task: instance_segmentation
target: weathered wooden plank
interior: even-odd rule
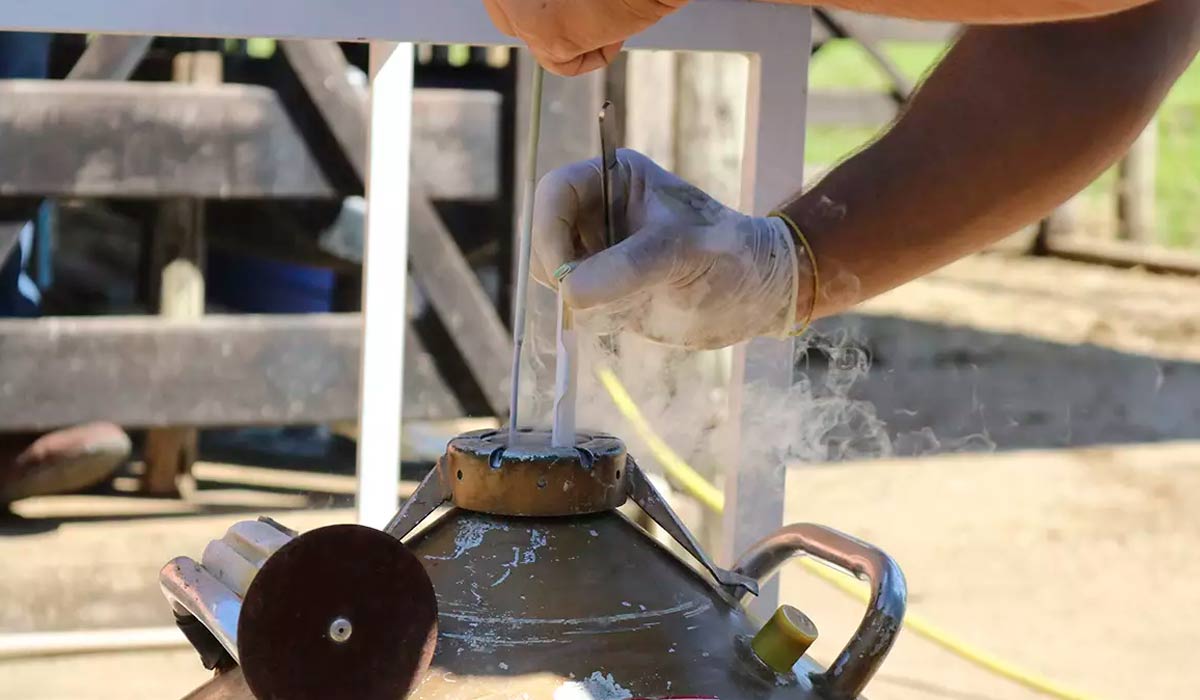
[[[808,123],[812,125],[877,128],[890,123],[896,116],[898,108],[892,97],[881,92],[851,91],[831,91],[814,91],[809,95]]]
[[[153,42],[154,36],[139,36],[105,35],[94,36],[67,76],[67,80],[105,80],[116,81],[128,79],[142,59]]]
[[[634,52],[628,55],[625,98],[618,103],[620,108],[628,111],[625,145],[646,155],[667,170],[675,171],[678,56],[676,52]]]
[[[1046,239],[1044,252],[1049,255],[1079,262],[1100,264],[1123,268],[1142,268],[1152,272],[1192,276],[1200,276],[1200,256],[1192,252],[1169,249],[1126,241],[1108,240],[1078,236],[1051,236]]]
[[[402,413],[405,420],[441,420],[456,419],[464,416],[465,411],[454,394],[445,383],[430,354],[410,323],[406,329],[404,357],[404,384]],[[361,338],[361,326],[356,331]],[[355,387],[359,381],[356,376]]]
[[[152,277],[158,282],[158,310],[161,317],[170,321],[198,319],[203,316],[205,303],[205,282],[203,270],[206,253],[204,201],[193,198],[177,198],[163,201],[159,207],[157,227],[154,232]],[[178,494],[178,481],[189,473],[198,451],[198,434],[195,429],[182,425],[148,431],[143,449],[146,468],[140,479],[140,489],[149,495],[170,496]],[[210,86],[222,84],[223,76],[222,56],[215,52],[182,52],[173,59],[173,79],[175,83]],[[163,391],[170,392],[173,388],[166,386]]]
[[[423,190],[418,186],[410,196],[409,211],[413,234],[408,238],[413,277],[427,294],[432,306],[446,327],[493,410],[500,416],[508,401],[501,382],[508,369],[506,358],[511,349],[505,329],[484,290]],[[367,165],[365,124],[368,113],[365,91],[351,83],[346,77],[346,60],[336,45],[329,42],[289,42],[285,48],[289,59],[313,101],[361,177]],[[434,169],[441,158],[439,153],[429,161],[415,160]],[[451,124],[461,115],[442,115]]]
[[[333,198],[338,196],[288,117],[275,93],[264,87],[230,84],[206,87],[144,82],[134,83],[0,80],[0,194],[8,196],[39,196],[101,198],[156,198],[184,196],[213,199],[264,198]],[[480,149],[499,142],[499,95],[483,91],[417,90],[414,111],[414,175],[433,199],[490,200],[500,190],[495,160],[477,157]]]
[[[450,334],[494,413],[502,416],[507,410],[508,398],[504,383],[510,371],[511,343],[507,332],[479,280],[462,256],[461,251],[428,200],[422,197],[411,197],[409,210],[412,232],[409,243],[413,277],[428,296],[430,303]]]
[[[284,54],[345,154],[360,177],[366,172],[369,107],[367,89],[351,84],[347,77],[348,63],[337,42],[324,41],[289,41],[282,44]]]
[[[200,86],[165,83],[122,83],[30,81],[4,81],[0,83],[0,193],[114,198],[190,196],[208,198],[304,197],[322,198],[336,195],[287,116],[273,90],[247,85]]]
[[[37,431],[101,418],[131,427],[314,424],[356,420],[362,320],[358,314],[260,315],[210,316],[201,319],[166,323],[155,317],[95,317],[0,320],[0,357],[5,358],[0,378],[0,431]],[[428,355],[410,332],[405,355],[405,415],[410,418],[443,418],[461,415],[461,409],[445,388]]]
[[[677,56],[677,89],[675,170],[679,175],[722,202],[739,202],[741,195],[741,172],[746,116],[747,73],[748,63],[746,57],[734,54],[700,53],[688,53]]]
[[[498,93],[476,90],[429,89],[417,91],[413,106],[414,136],[412,147],[413,176],[433,199],[486,200],[494,198],[499,190],[499,171],[496,165],[500,148],[498,122],[501,98]],[[282,44],[285,55],[356,171],[364,174],[366,165],[368,98],[367,89],[345,79],[348,63],[337,43],[317,41],[292,41]]]
[[[498,197],[500,190],[500,116],[502,99],[500,93],[480,90],[417,89],[413,106],[412,178],[424,188],[426,196],[436,200],[488,201]]]

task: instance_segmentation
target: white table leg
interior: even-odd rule
[[[810,12],[798,10],[787,14],[788,27],[782,33],[795,40],[763,47],[759,55],[750,57],[743,164],[742,208],[763,215],[800,190],[804,157],[808,64],[810,52]],[[728,452],[733,460],[726,475],[723,560],[729,564],[752,544],[782,525],[784,514],[785,456],[753,439],[740,439],[742,434],[753,435],[755,414],[746,410],[746,392],[756,384],[768,391],[785,391],[792,383],[794,341],[757,340],[734,349],[731,383],[731,416],[737,416],[735,447]],[[763,586],[759,596],[750,603],[750,610],[766,620],[778,604],[778,581]]]
[[[358,473],[357,506],[359,523],[382,528],[396,511],[399,476],[408,247],[408,222],[413,74],[413,44],[374,42],[370,46],[371,106],[366,192],[368,203],[364,248],[363,279],[363,350],[360,389],[360,428],[358,444]]]

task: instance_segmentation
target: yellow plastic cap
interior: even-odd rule
[[[803,613],[794,607],[785,605],[779,608],[753,638],[751,648],[761,661],[777,673],[788,673],[818,638],[818,631],[814,623]]]

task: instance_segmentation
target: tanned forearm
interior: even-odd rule
[[[899,121],[874,143],[843,163],[786,209],[813,245],[822,280],[815,315],[831,315],[977,250],[1036,221],[1082,189],[1122,155],[1145,126],[1180,73],[1188,66],[1200,45],[1200,3],[1195,0],[1159,0],[1150,5],[1101,19],[1021,27],[969,28],[917,92]],[[797,306],[807,313],[811,295],[802,293]]]
[[[1120,12],[1144,5],[1156,0],[774,0],[793,4],[816,5],[860,12],[913,19],[975,24],[1021,24],[1089,18]]]

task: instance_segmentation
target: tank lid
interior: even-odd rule
[[[549,431],[522,430],[515,444],[510,444],[506,430],[482,430],[462,434],[451,441],[439,463],[443,483],[447,485],[453,505],[472,511],[511,516],[564,516],[600,512],[620,507],[626,499],[628,473],[626,448],[618,438],[602,433],[579,433],[574,447],[553,447]]]

